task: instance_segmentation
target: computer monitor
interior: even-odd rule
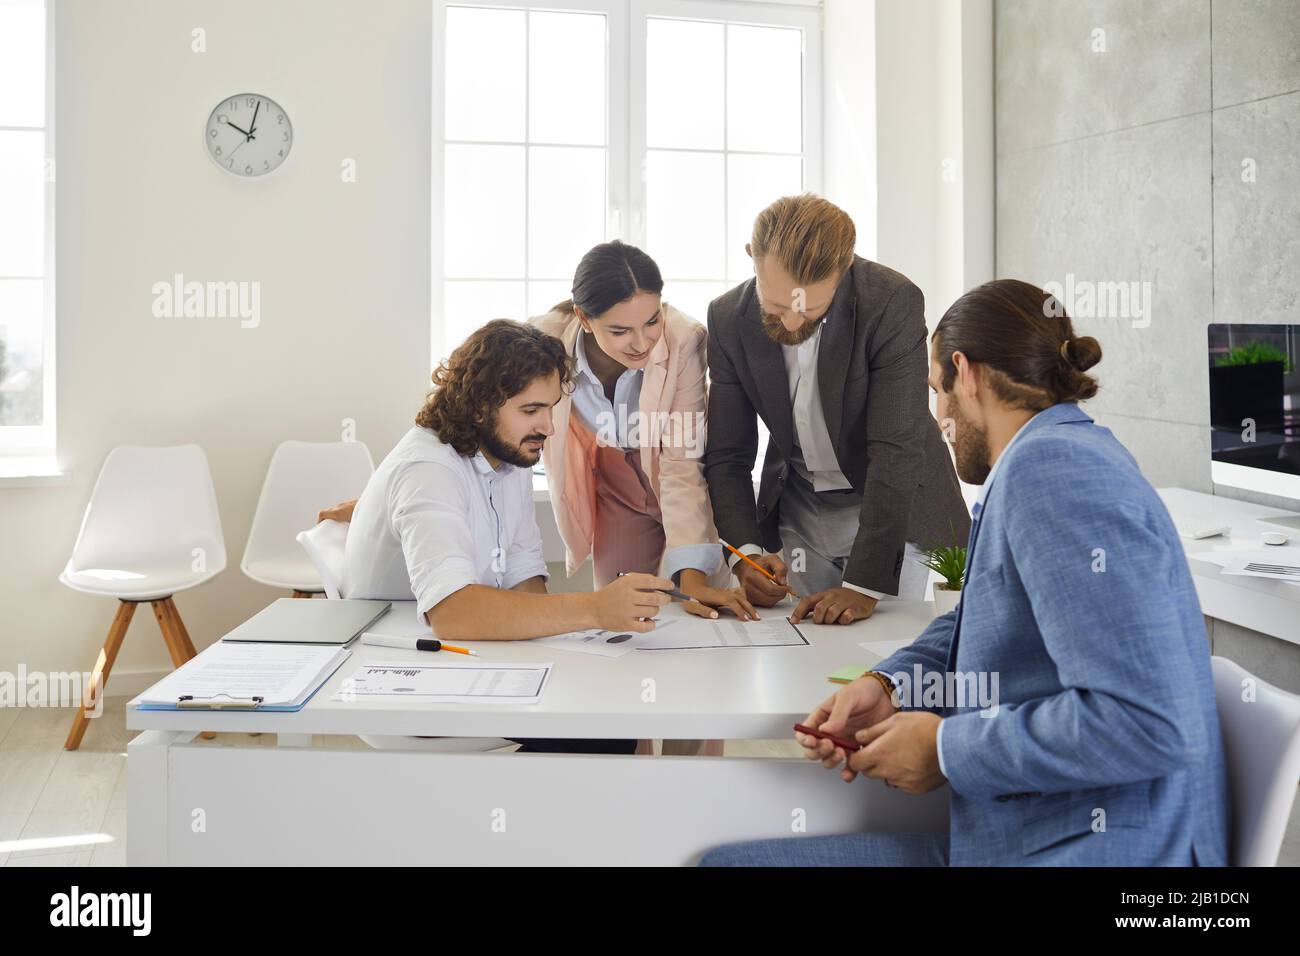
[[[1212,324],[1208,330],[1208,357],[1210,404],[1212,480],[1217,484],[1300,500],[1300,325]],[[1266,519],[1270,523],[1300,531],[1300,515]]]

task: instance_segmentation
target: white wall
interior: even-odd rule
[[[226,533],[229,567],[218,579],[177,599],[197,645],[203,647],[280,593],[246,580],[237,569],[264,471],[274,447],[284,439],[335,440],[349,417],[378,461],[408,426],[425,392],[429,347],[430,1],[388,0],[381,9],[345,0],[201,3],[196,0],[59,0],[57,14],[57,255],[60,457],[70,476],[65,486],[0,487],[0,669],[89,670],[114,612],[113,601],[74,593],[57,583],[98,470],[113,445],[199,442],[210,458]],[[978,210],[985,187],[991,205],[992,164],[973,154],[992,95],[961,93],[960,78],[982,69],[968,48],[989,0],[914,0],[826,0],[826,194],[856,216],[862,252],[908,274],[925,290],[931,323],[959,291],[991,275],[992,221]],[[264,93],[284,105],[295,124],[295,145],[286,166],[263,181],[243,182],[214,168],[200,145],[207,113],[219,99],[245,90]],[[151,286],[178,272],[188,279],[262,281],[262,319],[258,329],[241,329],[237,320],[157,319],[151,314]],[[138,614],[116,666],[112,692],[123,693],[170,664],[148,608]],[[940,164],[945,155],[959,158],[960,185],[942,182]],[[357,160],[358,182],[341,182],[340,163]],[[190,51],[194,28],[206,30],[207,53]],[[988,249],[987,275],[978,259]]]
[[[71,592],[56,581],[70,552],[92,484],[108,450],[119,443],[203,445],[212,466],[231,561],[224,575],[176,599],[197,645],[205,646],[280,593],[246,580],[237,569],[266,465],[282,439],[339,440],[341,420],[350,418],[378,461],[409,425],[425,394],[429,348],[430,0],[387,0],[381,7],[342,0],[225,0],[220,4],[190,0],[57,0],[57,248],[59,455],[71,478],[63,487],[0,487],[0,669],[90,670],[116,602]],[[297,140],[285,165],[264,181],[242,181],[215,168],[200,145],[208,112],[222,97],[251,90],[272,97],[289,111]],[[242,330],[237,319],[154,319],[150,286],[178,272],[188,279],[261,281],[261,325]],[[114,694],[133,687],[132,674],[171,666],[148,606],[138,612],[114,671]],[[357,161],[357,182],[342,183],[339,164],[349,156]],[[193,28],[206,30],[207,53],[191,52]]]
[[[931,327],[959,294],[993,276],[994,221],[992,0],[825,0],[826,195],[849,211],[859,226],[859,253],[906,274],[923,290]]]

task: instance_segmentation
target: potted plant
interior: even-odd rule
[[[1227,432],[1240,432],[1247,419],[1253,420],[1258,431],[1269,431],[1282,428],[1285,414],[1285,376],[1294,370],[1293,363],[1284,351],[1267,342],[1251,341],[1233,347],[1225,353],[1217,356],[1210,371],[1211,425]]]
[[[941,615],[955,609],[959,600],[966,565],[967,549],[964,545],[933,547],[923,552],[922,562],[926,567],[940,575],[944,580],[933,585],[933,601],[937,615]]]

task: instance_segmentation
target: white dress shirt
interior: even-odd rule
[[[416,600],[420,616],[463,587],[474,584],[508,589],[534,576],[549,576],[542,555],[542,540],[534,512],[531,470],[504,463],[494,470],[480,451],[467,458],[440,440],[432,430],[416,426],[410,429],[378,467],[357,503],[346,541],[342,592],[345,597],[391,600]]]
[[[606,396],[604,386],[588,361],[584,343],[585,333],[579,331],[575,339],[574,354],[577,373],[572,397],[573,411],[587,428],[600,439],[601,444],[626,449],[632,448],[627,438],[630,423],[639,417],[640,394],[644,376],[644,370],[627,368],[620,375],[615,384],[613,403]]]
[[[840,468],[825,418],[818,386],[818,360],[820,341],[825,323],[825,318],[818,320],[816,332],[798,346],[782,345],[798,447],[802,455],[802,463],[797,456],[792,464],[817,492],[844,490],[852,487]]]
[[[628,433],[639,418],[640,395],[644,376],[643,369],[625,369],[616,381],[613,402],[607,397],[604,386],[588,362],[585,345],[585,333],[579,331],[575,339],[574,354],[577,373],[572,398],[573,411],[585,427],[594,434],[603,445],[629,449],[640,446],[629,445]],[[718,545],[701,543],[680,545],[665,552],[662,568],[664,576],[676,581],[678,573],[687,568],[699,570],[706,575],[712,575],[718,566]],[[652,430],[644,427],[638,430],[643,437],[653,434]]]

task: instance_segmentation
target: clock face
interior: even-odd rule
[[[205,147],[210,157],[224,170],[242,177],[261,176],[278,168],[288,156],[293,140],[292,126],[287,113],[274,101],[262,95],[249,93],[232,96],[218,103],[209,116],[204,133]]]

